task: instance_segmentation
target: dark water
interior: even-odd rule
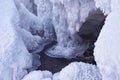
[[[91,56],[85,58],[83,57],[79,57],[72,59],[58,58],[53,58],[48,56],[43,53],[41,56],[40,62],[41,60],[41,66],[38,68],[41,70],[48,70],[52,72],[53,73],[59,72],[59,71],[70,63],[73,62],[77,62],[75,61],[79,62],[81,61],[84,62],[94,64],[96,64],[94,60],[94,57],[93,56],[89,57]]]

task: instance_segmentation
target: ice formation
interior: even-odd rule
[[[14,0],[15,3],[17,8],[19,8],[21,3],[24,4],[25,7],[31,12],[35,14],[36,14],[35,5],[34,0]]]
[[[99,69],[95,66],[93,65],[80,62],[74,62],[70,64],[64,68],[58,73],[57,72],[58,78],[57,76],[58,80],[102,80],[101,75],[99,72]]]
[[[18,9],[20,16],[20,27],[25,29],[26,30],[30,32],[34,35],[44,36],[43,35],[43,27],[41,23],[39,21],[38,17],[32,13],[22,4],[21,4],[19,9]]]
[[[99,7],[106,13],[104,14],[108,14],[107,19],[106,17],[105,25],[104,25],[99,37],[96,43],[95,52],[94,52],[96,63],[97,61],[97,66],[98,66],[102,75],[102,80],[120,80],[120,66],[119,64],[120,60],[119,49],[120,51],[120,46],[119,41],[120,43],[120,36],[119,38],[120,32],[120,22],[119,20],[120,16],[119,12],[120,14],[120,5],[119,7],[120,0],[95,0],[96,2],[97,7]]]
[[[88,43],[83,41],[81,37],[79,37],[77,33],[79,30],[82,24],[86,19],[89,13],[93,10],[95,10],[95,8],[94,1],[92,0],[73,0],[75,1],[71,0],[49,0],[52,2],[53,6],[52,15],[53,13],[52,18],[52,20],[55,30],[57,38],[57,42],[59,42],[45,53],[48,55],[53,57],[57,57],[61,58],[59,57],[69,58],[73,58],[77,56],[82,56],[84,52],[88,47],[89,44]]]
[[[26,73],[27,75],[27,70],[31,68],[32,66],[32,58],[31,54],[29,54],[21,38],[17,32],[16,33],[19,19],[18,17],[18,13],[13,0],[1,0],[0,3],[0,8],[1,6],[0,13],[0,19],[3,19],[0,22],[0,80],[20,80]],[[7,9],[6,7],[7,4]]]
[[[51,0],[38,0],[37,8],[37,12],[40,24],[41,22],[44,27],[44,39],[48,40],[48,42],[51,41],[56,41],[56,35],[53,23],[52,22],[52,14],[53,16],[52,11],[52,6],[53,6],[51,2],[49,1]]]
[[[35,50],[39,45],[41,39],[41,35],[42,37],[44,32],[43,30],[43,26],[39,23],[38,17],[33,14],[27,10],[27,8],[22,4],[21,4],[19,9],[18,9],[20,20],[19,27],[19,31],[26,46],[28,50]]]
[[[119,20],[120,16],[119,14],[120,12],[120,5],[119,7],[120,0],[0,0],[0,19],[2,19],[0,22],[0,80],[36,80],[92,80],[120,80],[120,68],[119,61],[120,63],[119,48],[119,43],[120,39],[119,36],[120,32],[119,28],[120,24]],[[78,34],[79,30],[81,29],[81,25],[86,21],[86,19],[90,13],[96,9],[97,8],[95,7],[100,8],[107,17],[104,26],[96,43],[95,51],[94,53],[98,68],[96,66],[89,64],[79,62],[75,62],[70,64],[59,72],[53,75],[52,74],[51,72],[47,71],[34,71],[30,72],[27,76],[28,71],[32,70],[37,69],[40,64],[40,57],[37,53],[43,50],[45,46],[53,42],[57,42],[57,44],[45,51],[46,54],[52,57],[65,58],[73,58],[79,56],[83,56],[84,51],[85,52],[89,45],[89,43],[84,41]],[[25,77],[23,78],[24,75],[26,75]],[[100,74],[99,72],[100,69]],[[95,6],[96,3],[96,7]]]

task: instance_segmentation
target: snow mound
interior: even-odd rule
[[[119,65],[120,59],[120,54],[119,56],[120,48],[120,36],[119,38],[120,32],[120,20],[119,22],[120,14],[119,16],[120,10],[120,4],[119,6],[120,0],[96,0],[96,5],[98,6],[106,12],[104,13],[108,13],[108,15],[106,19],[105,23],[98,39],[95,45],[96,45],[94,52],[95,58],[96,61],[102,75],[103,80],[120,80],[120,63]]]
[[[48,71],[33,71],[31,72],[25,76],[22,80],[52,80],[52,73]]]
[[[99,71],[97,67],[93,65],[80,62],[74,62],[70,64],[61,70],[59,74],[58,72],[55,77],[57,76],[57,78],[55,79],[60,80],[102,80],[101,77],[101,73],[100,75]]]

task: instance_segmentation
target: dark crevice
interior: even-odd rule
[[[88,51],[85,52],[88,54],[88,52],[92,55],[87,55],[86,54],[86,58],[84,57],[77,57],[72,59],[58,58],[54,58],[50,57],[43,53],[47,50],[46,49],[50,48],[53,44],[56,44],[56,42],[53,42],[53,43],[46,46],[44,50],[44,52],[43,50],[40,54],[41,58],[40,57],[41,65],[38,69],[41,70],[48,70],[52,72],[53,73],[59,72],[59,71],[70,63],[73,62],[77,61],[78,62],[82,61],[83,62],[92,64],[96,64],[94,60],[94,58],[91,51],[91,54],[90,51]]]
[[[99,10],[97,10],[94,14],[90,14],[85,23],[84,22],[78,33],[80,36],[81,37],[82,37],[84,41],[91,42],[95,42],[97,39],[102,28],[104,24],[105,18],[104,14]]]

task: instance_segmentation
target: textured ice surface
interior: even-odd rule
[[[47,42],[52,41],[57,41],[57,44],[55,45],[46,52],[47,55],[54,57],[73,58],[77,56],[81,56],[88,47],[89,44],[85,42],[84,41],[77,33],[81,27],[82,23],[85,22],[86,19],[89,13],[95,9],[95,3],[97,7],[101,9],[104,13],[108,15],[104,26],[102,30],[99,38],[97,42],[96,43],[95,54],[95,59],[102,75],[103,80],[120,80],[120,68],[119,61],[120,63],[119,48],[120,48],[119,44],[120,38],[119,39],[120,29],[119,31],[120,24],[119,20],[120,14],[119,16],[120,11],[119,0],[95,0],[94,4],[94,0],[35,0],[35,3],[37,5],[38,15],[39,16],[37,16],[32,13],[30,13],[34,11],[33,5],[33,0],[0,0],[0,20],[1,18],[0,25],[0,80],[21,80],[21,79],[27,72],[31,67],[35,67],[38,66],[39,61],[38,60],[39,56],[37,54],[33,54],[38,52],[38,49],[42,50],[47,43]],[[92,80],[101,80],[101,76],[99,72],[97,67],[89,64],[75,62],[62,69],[59,73],[55,74],[53,77],[54,80],[75,80],[79,79]],[[36,72],[32,72],[26,76],[25,75],[25,79],[29,80],[30,79],[36,79],[51,80],[52,75],[50,72],[46,72],[42,71],[34,71]],[[36,51],[32,53],[33,57],[28,53],[27,49],[30,51]],[[46,74],[51,76],[47,77],[43,77],[47,75]],[[32,63],[32,58],[34,63],[33,65]],[[41,76],[42,74],[42,77],[38,77]]]
[[[0,19],[3,19],[0,22],[0,80],[20,80],[26,73],[27,75],[27,68],[28,70],[31,66],[32,68],[32,57],[28,52],[22,40],[19,35],[18,35],[16,31],[17,29],[19,18],[18,17],[18,13],[17,11],[14,3],[13,0],[6,0],[2,1],[2,0],[0,2],[0,8],[1,6],[0,13]]]
[[[120,36],[119,38],[120,32],[120,14],[119,16],[120,10],[120,4],[119,6],[120,0],[96,0],[96,5],[99,7],[108,14],[107,19],[106,17],[105,25],[104,25],[97,42],[96,43],[95,51],[94,53],[96,62],[99,68],[102,75],[103,80],[120,80],[120,53],[119,55],[120,49]]]
[[[31,72],[25,76],[22,80],[52,80],[52,73],[48,71],[33,71]]]
[[[84,63],[80,62],[74,62],[70,64],[61,70],[59,74],[58,72],[55,77],[58,77],[55,79],[60,80],[102,80],[101,77],[101,75],[98,68],[94,65]]]
[[[18,9],[20,16],[19,15],[20,19],[20,27],[25,29],[26,30],[30,32],[34,35],[44,36],[43,35],[43,27],[41,23],[40,21],[39,23],[39,20],[37,16],[36,16],[32,13],[22,4],[21,4],[19,9]]]
[[[57,44],[47,51],[46,54],[53,57],[57,57],[72,58],[78,56],[82,56],[82,55],[84,52],[88,47],[88,43],[84,42],[78,35],[77,33],[79,30],[82,24],[86,19],[88,15],[91,11],[95,9],[94,1],[92,0],[73,0],[75,1],[71,0],[49,0],[51,1],[53,5],[52,14],[53,14],[52,21],[55,28],[56,36],[57,36],[57,40],[58,44]]]

